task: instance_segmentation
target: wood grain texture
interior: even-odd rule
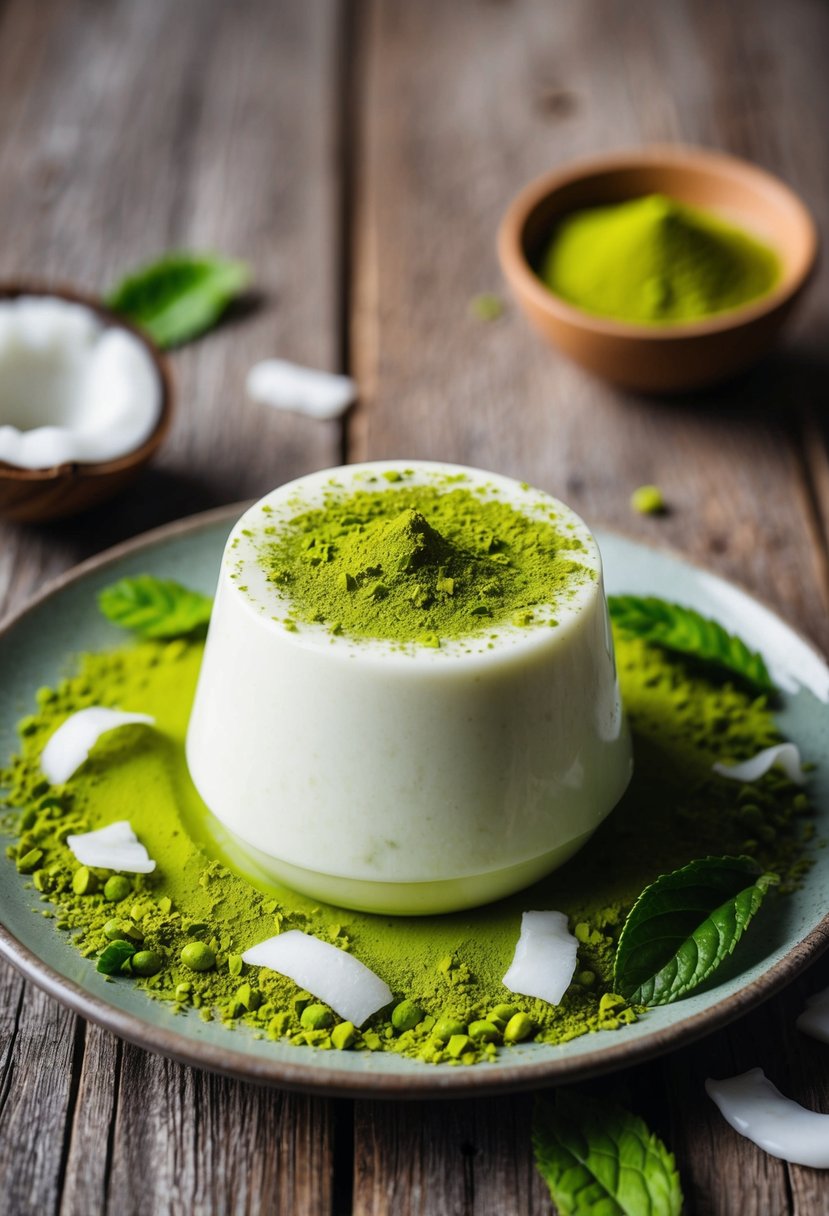
[[[553,1210],[543,1184],[528,1153],[532,1099],[507,1097],[466,1102],[409,1105],[357,1102],[355,1114],[355,1187],[354,1216],[413,1216],[423,1213],[459,1216],[503,1216],[507,1213],[531,1213],[543,1216]]]
[[[185,1215],[218,1212],[246,1216],[264,1211],[283,1213],[322,1213],[332,1210],[332,1103],[239,1083],[189,1069],[122,1043],[105,1031],[89,1026],[70,1132],[60,1216],[87,1216],[91,1213],[112,1213],[123,1216],[160,1212]]]
[[[24,982],[4,964],[0,970],[0,1182],[4,1210],[13,1213],[55,1212],[60,1191],[67,1128],[74,1110],[78,1072],[84,1049],[84,1025],[44,995]]]
[[[318,1213],[331,1210],[331,1106],[322,1101],[238,1083],[183,1067],[124,1045],[112,1150],[106,1211],[116,1213],[170,1212],[182,1216],[198,1213],[256,1214],[262,1211]],[[155,1163],[147,1177],[147,1161]]]
[[[543,0],[445,5],[429,0],[414,6],[372,0],[365,21],[353,353],[363,395],[350,431],[354,458],[406,456],[461,461],[526,478],[563,497],[587,517],[656,544],[668,544],[746,584],[826,647],[828,642],[825,534],[829,482],[814,408],[829,296],[814,290],[782,349],[754,373],[715,392],[671,400],[624,395],[582,373],[540,343],[511,306],[501,320],[485,325],[469,316],[468,302],[478,292],[500,290],[493,234],[511,196],[522,183],[571,157],[648,141],[679,140],[722,147],[782,173],[825,216],[829,161],[819,121],[799,119],[811,94],[823,93],[821,59],[829,42],[829,12],[811,3],[718,6],[684,2],[547,4]],[[825,963],[781,998],[699,1045],[596,1085],[642,1114],[676,1151],[690,1211],[708,1214],[829,1213],[829,1192],[817,1172],[788,1167],[759,1151],[728,1128],[704,1093],[703,1079],[763,1064],[783,1090],[816,1109],[829,1110],[829,1060],[812,1068],[809,1080],[791,1063],[810,1051],[792,1025],[804,992],[829,981]],[[426,1119],[406,1108],[357,1105],[355,1208],[358,1213],[546,1211],[536,1179],[530,1188],[529,1099],[515,1099],[482,1117],[483,1104],[433,1112]],[[672,510],[662,519],[638,517],[628,509],[631,490],[648,481],[661,484]],[[810,48],[805,56],[789,33],[789,19]]]
[[[171,247],[213,248],[251,261],[260,298],[243,303],[212,336],[172,356],[179,398],[173,431],[161,457],[131,493],[73,521],[48,527],[0,527],[0,613],[6,612],[77,559],[160,522],[215,504],[258,495],[284,479],[339,461],[341,427],[264,411],[244,399],[244,373],[255,360],[276,353],[321,367],[336,367],[340,353],[339,212],[339,5],[331,0],[225,3],[221,0],[115,0],[103,5],[87,0],[10,0],[0,6],[0,210],[5,238],[0,247],[0,278],[34,277],[102,292],[125,270]],[[203,1076],[121,1046],[103,1032],[85,1027],[3,967],[0,971],[1,1010],[0,1205],[8,1213],[237,1212],[313,1213],[330,1211],[332,1146],[329,1111],[324,1105]]]

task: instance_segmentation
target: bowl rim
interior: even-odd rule
[[[532,180],[512,199],[498,227],[497,246],[502,271],[514,290],[529,297],[534,305],[562,323],[606,337],[662,342],[694,339],[734,331],[789,304],[801,292],[815,271],[820,249],[818,227],[810,210],[797,193],[778,176],[756,164],[725,152],[684,143],[668,144],[658,143],[616,150],[572,160]],[[785,270],[778,285],[754,301],[702,319],[661,325],[626,321],[591,313],[571,304],[545,286],[530,265],[523,248],[523,238],[527,222],[538,205],[561,188],[582,180],[640,166],[701,168],[726,180],[740,179],[757,193],[775,196],[778,202],[789,208],[805,235],[806,249],[801,265]]]
[[[51,297],[68,301],[85,307],[95,314],[106,328],[118,327],[132,334],[148,353],[157,371],[161,388],[161,398],[159,416],[151,433],[140,446],[119,457],[99,462],[66,461],[60,464],[36,469],[24,468],[0,460],[0,481],[47,483],[70,477],[104,477],[121,473],[145,463],[165,439],[171,426],[175,395],[172,371],[169,361],[148,335],[138,327],[109,308],[98,297],[64,284],[52,284],[37,280],[0,281],[0,301],[24,296]]]

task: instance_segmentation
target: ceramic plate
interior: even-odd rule
[[[32,898],[11,865],[0,864],[0,951],[31,979],[81,1015],[140,1045],[193,1065],[285,1087],[345,1095],[413,1098],[481,1094],[569,1081],[639,1061],[691,1041],[738,1017],[785,985],[829,944],[829,851],[816,850],[816,862],[800,891],[780,904],[774,926],[741,953],[741,970],[714,988],[667,1007],[652,1010],[636,1024],[616,1033],[587,1035],[557,1047],[530,1043],[503,1052],[495,1062],[468,1068],[427,1065],[391,1054],[320,1052],[234,1033],[150,1000],[127,982],[110,983],[67,945],[48,920],[32,915]],[[0,756],[8,756],[16,745],[15,723],[29,711],[36,688],[55,681],[74,651],[104,649],[124,638],[97,613],[96,590],[118,577],[148,571],[213,593],[225,539],[241,508],[232,507],[163,528],[90,561],[59,582],[8,623],[0,636]],[[818,653],[775,615],[744,592],[676,557],[610,534],[599,534],[609,591],[660,595],[688,604],[732,628],[763,653],[784,694],[779,720],[783,732],[798,743],[805,758],[820,763],[809,788],[818,811],[818,837],[829,835],[829,764],[825,764],[829,724],[829,670]]]

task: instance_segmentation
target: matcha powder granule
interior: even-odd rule
[[[283,525],[266,527],[259,557],[270,579],[288,597],[291,620],[326,624],[333,633],[438,646],[442,640],[470,637],[504,623],[527,626],[541,619],[550,621],[550,608],[562,603],[577,585],[596,577],[583,562],[584,544],[550,509],[549,519],[532,518],[500,500],[484,497],[465,488],[404,485],[379,491],[361,490],[345,495],[332,494],[323,506],[301,512]]]
[[[371,916],[314,903],[282,887],[241,877],[231,853],[218,846],[207,814],[190,782],[184,758],[184,736],[203,647],[196,643],[145,643],[113,653],[83,656],[74,676],[38,693],[35,712],[21,723],[21,747],[4,772],[8,861],[36,911],[49,918],[93,971],[104,950],[119,942],[107,958],[131,956],[119,974],[97,980],[136,987],[187,1015],[247,1029],[256,1036],[324,1049],[391,1051],[426,1061],[473,1064],[490,1059],[519,1037],[557,1044],[589,1032],[617,1030],[642,1015],[611,992],[612,958],[623,919],[639,892],[660,873],[707,854],[747,853],[782,876],[784,892],[795,886],[805,869],[812,826],[807,796],[775,769],[756,784],[741,786],[713,775],[711,763],[742,759],[780,739],[766,704],[638,641],[616,640],[621,683],[635,734],[636,776],[622,803],[574,860],[543,882],[497,904],[448,916],[412,919]],[[351,952],[390,984],[396,1002],[359,1030],[322,1011],[313,996],[271,970],[245,967],[240,956],[248,946],[287,928],[299,928]],[[580,947],[576,976],[559,1007],[507,992],[501,981],[511,960],[524,909],[553,908],[566,912]],[[46,740],[67,715],[93,703],[154,714],[157,728],[127,727],[100,740],[88,761],[65,786],[49,787],[37,763]],[[79,866],[64,843],[69,833],[89,830],[126,818],[159,865],[150,876],[117,876]]]

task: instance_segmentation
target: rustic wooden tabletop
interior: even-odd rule
[[[829,213],[829,6],[819,0],[684,0],[368,0],[353,5],[325,0],[1,0],[0,16],[0,272],[104,290],[127,268],[171,247],[211,248],[252,262],[261,298],[235,311],[218,331],[173,356],[180,403],[171,439],[136,491],[71,523],[0,529],[0,609],[9,610],[77,560],[166,520],[262,493],[288,478],[345,460],[402,456],[450,459],[523,477],[565,498],[590,521],[674,547],[754,590],[829,649],[829,466],[825,407],[829,368],[827,275],[815,284],[784,346],[746,379],[716,392],[672,402],[622,395],[556,357],[531,334],[513,308],[491,325],[471,318],[467,305],[476,292],[502,291],[493,248],[496,225],[512,193],[539,172],[577,155],[650,141],[688,141],[730,150],[783,174],[825,224]],[[0,1207],[8,1213],[316,1213],[536,1214],[553,1210],[530,1157],[530,1097],[428,1104],[331,1101],[254,1088],[153,1057],[82,1022],[3,965],[0,969]],[[781,1089],[814,1109],[829,1111],[829,1049],[793,1031],[805,994],[829,983],[826,961],[749,1017],[685,1050],[594,1084],[639,1111],[676,1152],[690,1213],[829,1214],[828,1176],[771,1159],[730,1131],[703,1092],[706,1074],[727,1075],[761,1062]],[[346,422],[321,423],[266,411],[245,401],[242,380],[252,362],[271,353],[357,376],[362,399]],[[630,514],[629,492],[652,480],[663,486],[672,511],[661,520]]]

